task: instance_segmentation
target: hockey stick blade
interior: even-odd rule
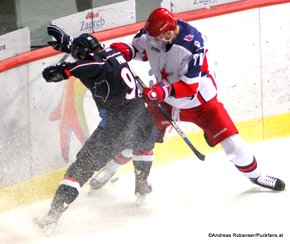
[[[197,150],[186,136],[184,133],[176,123],[158,101],[154,100],[153,102],[154,102],[161,112],[171,125],[177,132],[189,147],[199,160],[204,161],[205,161],[205,155],[200,152]],[[133,72],[137,81],[144,89],[146,86],[139,76]]]

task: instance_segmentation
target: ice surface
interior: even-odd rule
[[[109,183],[102,189],[94,195],[89,195],[87,185],[83,188],[79,197],[62,216],[52,236],[46,238],[32,223],[32,218],[44,215],[49,208],[51,199],[36,203],[29,206],[0,213],[0,243],[10,244],[19,243],[92,243],[113,244],[120,243],[129,244],[158,243],[162,244],[215,243],[280,243],[289,243],[290,198],[288,190],[289,180],[290,137],[261,142],[252,146],[259,164],[265,172],[282,179],[286,182],[286,191],[277,193],[254,185],[235,168],[226,158],[222,151],[208,154],[205,162],[201,162],[194,157],[181,161],[153,167],[150,177],[150,182],[153,186],[153,191],[141,206],[136,207],[134,192],[134,173],[119,176],[119,180],[114,183]],[[232,233],[241,234],[283,234],[283,237],[234,237]],[[209,237],[210,233],[219,234],[230,234],[232,237]]]

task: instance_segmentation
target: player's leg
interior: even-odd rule
[[[135,176],[135,194],[137,197],[137,205],[138,203],[138,198],[144,197],[153,190],[151,184],[149,184],[148,179],[152,165],[153,159],[153,150],[158,137],[158,134],[156,124],[151,114],[146,110],[144,110],[143,115],[138,123],[137,131],[134,139],[133,154],[133,161]]]
[[[94,172],[100,170],[103,166],[104,162],[108,162],[113,158],[114,152],[111,147],[111,144],[109,140],[105,140],[102,138],[108,138],[108,130],[96,129],[78,153],[76,157],[76,161],[70,165],[65,174],[64,179],[60,183],[53,198],[50,209],[46,215],[42,218],[35,219],[35,223],[42,228],[49,234],[53,228],[55,228],[58,221],[60,217],[72,202],[76,199],[79,194],[81,188],[92,176]]]
[[[285,183],[281,180],[277,178],[270,176],[262,174],[256,159],[248,144],[237,134],[237,130],[235,126],[227,112],[222,104],[218,102],[210,109],[207,114],[211,117],[214,122],[215,129],[211,129],[207,130],[206,135],[209,144],[214,145],[217,143],[220,143],[228,158],[236,167],[242,173],[251,180],[251,182],[260,186],[273,190],[277,191],[281,191],[285,189]]]
[[[44,217],[35,219],[34,222],[35,223],[44,230],[47,235],[50,235],[52,230],[55,228],[59,219],[63,213],[73,201],[77,198],[84,183],[93,175],[94,171],[87,170],[82,167],[78,160],[71,165],[66,172],[64,179],[60,183],[53,198],[50,209]]]
[[[156,104],[151,101],[147,101],[147,109],[153,118],[154,120],[157,131],[156,143],[163,143],[166,130],[170,125],[170,123],[164,116],[160,111]],[[165,103],[162,103],[162,106],[170,115],[172,108],[169,104]]]
[[[267,175],[263,175],[252,152],[251,151],[248,144],[237,134],[229,137],[221,142],[221,145],[225,152],[231,162],[233,162],[237,169],[250,179],[252,183],[253,183],[266,188],[277,191],[283,191],[285,188],[285,183],[281,180],[275,177]]]
[[[90,184],[91,190],[98,190],[102,188],[113,176],[119,168],[121,166],[131,161],[132,157],[132,150],[130,149],[125,149],[112,160],[107,163],[90,181]]]
[[[189,121],[193,122],[201,128],[203,129],[207,143],[213,147],[220,143],[222,147],[229,159],[236,167],[240,171],[254,183],[263,187],[278,191],[284,190],[285,184],[283,181],[277,178],[269,176],[264,176],[261,172],[255,157],[251,151],[249,145],[238,135],[238,131],[236,127],[225,109],[222,103],[218,102],[216,98],[212,99],[212,100],[197,108],[181,111],[181,119],[184,121]]]
[[[149,193],[152,191],[152,187],[150,183],[148,181],[148,176],[149,176],[152,165],[153,159],[153,150],[148,150],[150,151],[133,151],[133,159],[135,178],[135,196],[140,197]]]

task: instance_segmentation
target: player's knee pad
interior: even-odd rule
[[[119,164],[125,164],[129,162],[132,158],[132,149],[124,149],[122,152],[115,156],[114,161]]]

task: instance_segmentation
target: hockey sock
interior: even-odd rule
[[[74,201],[77,197],[79,194],[80,187],[78,183],[72,179],[67,177],[66,176],[59,186],[56,192],[51,205],[51,210],[60,214],[67,209],[68,205]]]
[[[136,175],[142,175],[142,178],[146,180],[149,175],[152,164],[153,158],[153,152],[152,150],[144,152],[136,151],[133,152],[133,162],[135,170]]]
[[[250,149],[249,145],[237,134],[228,138],[221,142],[221,145],[225,152],[229,160],[234,163],[234,164],[239,171],[243,173],[246,177],[251,178],[257,178],[259,177],[261,173],[256,160]]]

